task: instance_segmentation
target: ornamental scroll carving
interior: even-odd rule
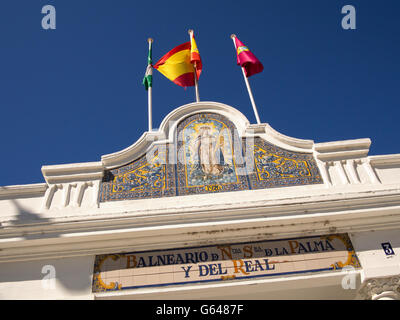
[[[370,279],[363,283],[358,293],[361,298],[367,300],[371,300],[379,299],[379,296],[385,293],[392,299],[400,300],[400,276],[394,276],[392,277],[378,278]]]

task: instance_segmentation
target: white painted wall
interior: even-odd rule
[[[383,277],[387,277],[396,275],[400,275],[400,232],[399,228],[394,230],[375,231],[367,232],[363,232],[350,235],[354,247],[363,269],[362,276],[362,281],[372,278]],[[391,245],[396,255],[386,255],[381,244],[389,242]]]
[[[80,257],[48,260],[44,261],[27,261],[7,263],[0,263],[0,299],[9,299],[13,300],[26,299],[34,299],[38,300],[47,299],[94,299],[91,292],[92,280],[92,274],[94,262],[94,256]],[[51,267],[54,267],[55,273],[55,281],[48,279]],[[52,266],[47,269],[43,269],[44,266]],[[54,287],[51,286],[54,282]]]

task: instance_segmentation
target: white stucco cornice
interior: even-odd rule
[[[365,149],[369,149],[369,148],[371,144],[371,140],[368,138],[364,138],[362,139],[355,139],[351,140],[337,141],[321,143],[316,143],[315,146],[315,150],[322,153],[323,152],[332,152],[341,151],[352,150]]]
[[[88,162],[84,163],[79,163],[56,165],[42,166],[42,172],[45,179],[47,183],[51,184],[58,183],[65,183],[74,181],[78,181],[97,180],[103,178],[103,166],[102,162]]]
[[[378,166],[387,165],[387,166],[392,165],[400,165],[400,154],[392,154],[388,155],[382,155],[370,156],[369,158],[371,166],[372,165]]]
[[[351,140],[337,141],[321,143],[316,143],[314,146],[318,159],[325,161],[333,161],[342,159],[342,160],[350,158],[362,158],[367,156],[370,148],[371,142],[370,138],[364,138],[360,139],[355,139]]]
[[[36,184],[19,185],[5,186],[0,186],[0,199],[3,198],[10,198],[26,196],[43,196],[43,195],[48,187],[46,183],[40,183]]]

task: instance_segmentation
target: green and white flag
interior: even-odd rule
[[[143,81],[143,85],[144,85],[146,90],[148,90],[149,87],[152,87],[152,47],[152,41],[149,41],[149,46],[148,63],[147,67]]]

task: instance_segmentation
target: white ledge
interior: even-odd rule
[[[362,149],[360,150],[356,150],[342,151],[326,153],[317,154],[317,158],[324,161],[329,161],[329,160],[333,161],[338,160],[343,160],[351,158],[351,159],[356,158],[363,158],[367,156],[369,151],[369,149]]]
[[[370,160],[370,164],[374,166],[379,165],[400,165],[400,154],[393,154],[389,155],[384,155],[370,156],[369,158]]]
[[[316,143],[314,147],[316,151],[321,152],[328,152],[347,151],[352,150],[369,149],[371,144],[371,140],[368,138],[365,138],[361,139],[357,139],[349,140],[337,141],[321,143]]]
[[[102,178],[104,170],[102,162],[87,162],[85,163],[80,163],[68,164],[56,165],[42,166],[42,172],[45,179],[47,183],[58,183],[75,181],[88,180],[97,180]]]
[[[36,195],[40,196],[44,194],[47,188],[47,184],[45,183],[39,183],[37,184],[20,185],[4,186],[0,186],[0,196],[17,196],[32,195]]]

